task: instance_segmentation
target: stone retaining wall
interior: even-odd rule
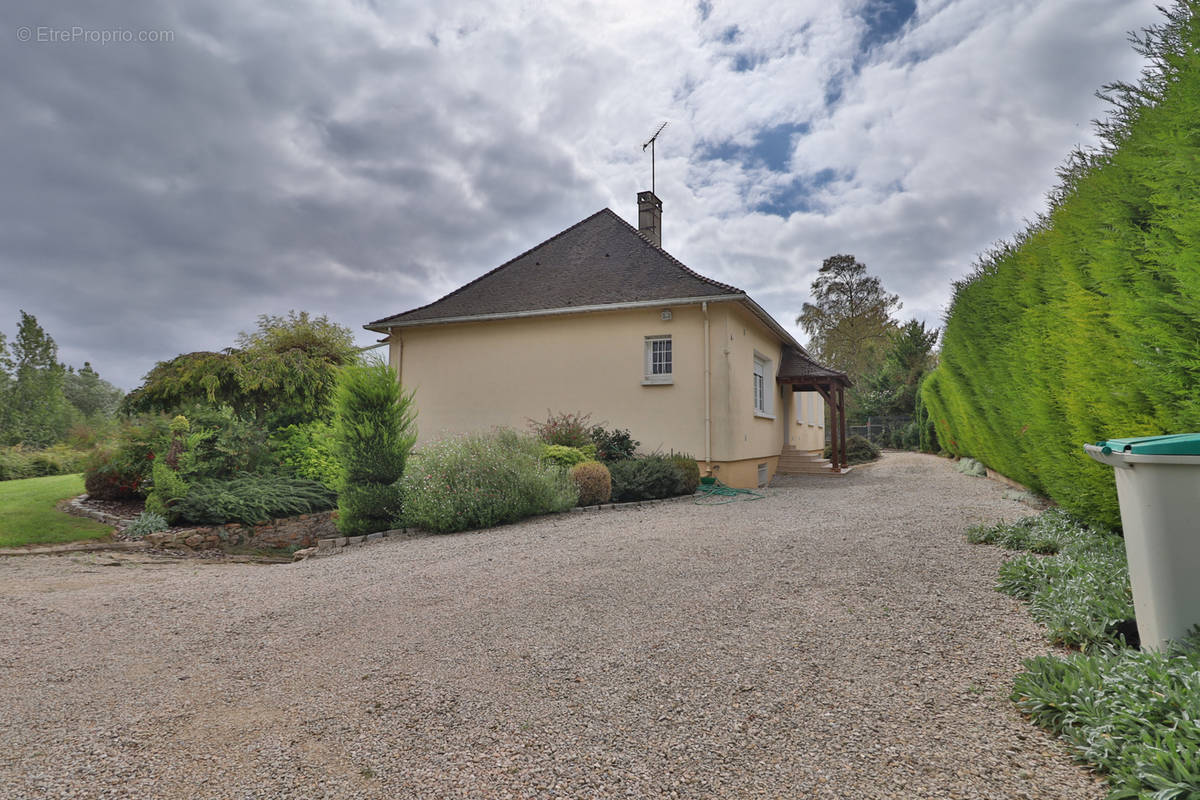
[[[202,527],[148,534],[143,539],[153,547],[167,549],[204,550],[235,546],[280,549],[293,547],[302,548],[312,547],[321,539],[339,535],[333,520],[337,511],[328,511],[272,520],[267,523],[252,526],[236,523],[207,527]]]

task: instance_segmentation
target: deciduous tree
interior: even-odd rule
[[[826,258],[811,286],[813,303],[805,303],[797,321],[810,337],[809,350],[823,363],[845,372],[854,380],[878,367],[884,357],[889,335],[897,327],[890,314],[901,307],[899,296],[885,292],[879,278],[867,273],[867,268],[852,255],[837,255]]]
[[[83,367],[77,371],[68,366],[64,379],[64,392],[69,403],[85,418],[92,419],[103,417],[111,417],[116,411],[124,395],[121,390],[101,378],[89,362],[85,361]]]

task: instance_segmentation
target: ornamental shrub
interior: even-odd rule
[[[445,533],[511,523],[530,516],[566,510],[577,504],[578,491],[565,470],[556,464],[540,459],[541,445],[537,439],[504,429],[484,434],[472,434],[443,440],[432,444],[415,454],[401,482],[403,493],[403,517],[405,524],[434,532]]]
[[[847,463],[851,465],[866,463],[878,459],[881,454],[881,449],[865,437],[858,435],[850,435],[846,441],[846,455]],[[832,445],[826,445],[823,456],[828,459],[832,457]]]
[[[190,422],[185,416],[178,415],[169,423],[170,441],[165,452],[154,460],[151,472],[151,487],[146,499],[146,509],[171,520],[175,517],[173,506],[188,494],[188,484],[181,474],[182,468],[187,466],[190,461],[190,447],[200,436],[189,436]]]
[[[680,494],[694,494],[699,486],[700,476],[699,464],[696,459],[686,454],[680,453],[670,455],[671,461],[678,469],[682,477]]]
[[[277,518],[332,509],[337,501],[336,494],[315,481],[268,474],[247,474],[231,479],[198,479],[191,484],[185,497],[177,502],[172,508],[178,520],[196,524],[214,525],[235,522],[246,524],[259,524]]]
[[[360,364],[343,367],[334,394],[334,447],[343,473],[339,491],[338,529],[347,535],[360,535],[394,528],[402,510],[401,480],[409,453],[416,439],[413,394],[403,392],[394,372],[380,360],[375,359]]]
[[[146,510],[163,516],[170,521],[176,518],[174,506],[188,495],[188,483],[178,473],[167,464],[166,459],[157,459],[152,468],[151,490],[147,496],[145,506]]]
[[[591,442],[588,425],[590,415],[561,412],[556,414],[547,410],[547,419],[544,423],[530,419],[529,425],[539,440],[550,445],[558,445],[576,448],[582,448]]]
[[[600,426],[595,426],[590,433],[590,439],[596,450],[595,457],[599,460],[606,463],[634,458],[636,449],[641,443],[632,439],[629,430],[614,429],[610,431]]]
[[[641,458],[618,461],[609,464],[613,484],[612,491],[613,500],[617,502],[630,502],[643,500],[664,498],[688,493],[687,488],[687,479],[682,470],[669,456],[652,455]]]
[[[591,506],[609,502],[612,495],[612,481],[610,472],[604,464],[598,461],[587,461],[575,465],[570,469],[569,474],[579,492],[578,505],[583,506]]]
[[[164,452],[170,440],[169,425],[170,421],[165,415],[146,415],[124,422],[114,443],[96,448],[87,459],[84,472],[86,492],[94,499],[119,499],[145,496],[150,484],[152,464],[158,453]]]
[[[142,539],[148,534],[166,530],[169,526],[168,521],[161,515],[151,511],[144,511],[124,528],[123,533],[127,538],[136,539]]]
[[[292,424],[272,433],[270,437],[271,451],[284,473],[317,481],[335,491],[342,483],[343,479],[342,466],[336,455],[333,425],[324,421],[318,420],[300,425]]]
[[[187,353],[157,364],[145,377],[143,384],[126,396],[121,406],[129,412],[173,412],[198,405],[231,406],[239,416],[253,420],[265,430],[329,418],[331,397],[340,367],[353,363],[356,355],[352,331],[323,317],[292,311],[286,316],[260,315],[256,331],[239,334],[236,347],[216,352]]]
[[[592,460],[594,456],[594,449],[591,457],[581,449],[560,445],[543,445],[540,451],[541,457],[564,468],[569,469],[577,464]]]
[[[275,462],[265,430],[252,420],[236,413],[230,406],[210,407],[198,405],[187,408],[185,416],[176,416],[172,421],[177,425],[183,420],[183,428],[177,432],[181,437],[186,433],[186,440],[178,439],[188,455],[175,466],[184,477],[230,478],[244,472],[273,471]]]

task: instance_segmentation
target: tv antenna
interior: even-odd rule
[[[656,140],[668,123],[667,121],[664,121],[647,141],[643,145],[643,152],[648,147],[650,148],[652,157],[652,184],[651,193],[655,193],[655,151],[654,146]]]

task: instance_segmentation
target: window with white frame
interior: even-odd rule
[[[670,335],[663,336],[646,336],[645,341],[645,384],[670,384],[673,380],[673,363],[672,340]]]
[[[754,356],[753,388],[754,394],[754,410],[756,415],[769,416],[773,411],[773,388],[771,361],[756,352]]]

